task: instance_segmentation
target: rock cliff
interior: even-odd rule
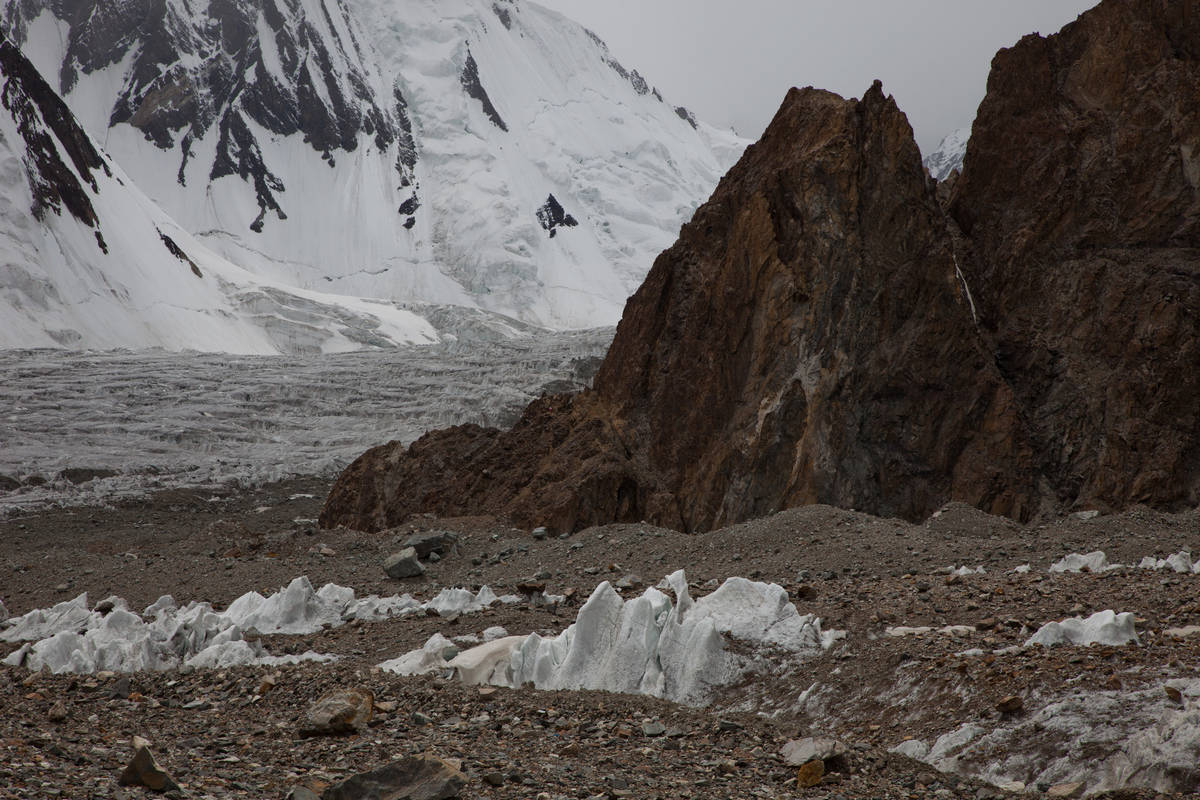
[[[591,392],[539,399],[511,432],[465,427],[428,435],[407,450],[395,443],[365,453],[336,483],[320,521],[371,530],[397,523],[413,512],[501,514],[519,523],[574,529],[600,522],[645,520],[683,530],[706,529],[813,502],[918,520],[951,499],[1024,521],[1040,510],[1125,507],[1140,502],[1176,509],[1200,500],[1200,0],[1107,0],[1053,37],[1029,37],[997,56],[959,179],[939,188],[926,176],[907,120],[876,83],[858,102],[813,89],[791,91],[760,142],[750,148],[655,266],[630,302]]]
[[[614,520],[648,520],[685,530],[704,529],[804,503],[823,502],[916,520],[954,496],[997,513],[1026,517],[1034,505],[1032,457],[1013,399],[979,337],[940,210],[906,119],[877,83],[859,102],[814,89],[792,90],[761,141],[751,148],[654,267],[630,302],[591,392],[543,399],[532,405],[511,432],[462,427],[428,435],[407,450],[395,443],[365,453],[337,482],[322,516],[322,524],[374,528],[395,524],[414,511],[460,514],[487,512],[568,529]]]
[[[1031,429],[1040,468],[1059,505],[1113,510],[1141,502],[1171,508],[1200,504],[1200,181],[1200,1],[1107,0],[1053,37],[1030,36],[997,55],[949,210],[972,244],[962,266],[976,298],[982,327],[992,339],[1000,370],[1013,388]]]

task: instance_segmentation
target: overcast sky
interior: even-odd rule
[[[945,134],[970,124],[985,90],[989,64],[995,52],[1030,32],[1054,33],[1098,0],[733,0],[536,0],[592,28],[628,68],[637,69],[672,102],[689,107],[702,119],[755,139],[770,120],[789,87],[811,85],[858,98],[877,77],[908,115],[924,153],[932,152]]]

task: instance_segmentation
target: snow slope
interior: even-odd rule
[[[970,126],[955,131],[945,137],[934,152],[924,159],[924,164],[934,179],[938,181],[946,180],[956,169],[961,172],[971,131]]]
[[[456,305],[484,309],[540,326],[578,328],[616,323],[626,298],[746,144],[669,105],[639,74],[618,64],[598,38],[558,14],[521,0],[165,0],[146,9],[141,3],[88,0],[66,6],[52,0],[5,0],[3,27],[56,86],[87,129],[155,202],[214,253],[277,285],[398,301]]]
[[[34,68],[9,41],[0,41],[4,112],[0,114],[0,322],[0,347],[155,347],[262,354],[343,351],[362,347],[438,341],[434,327],[407,309],[387,304],[293,288],[249,274],[205,248],[137,189],[125,173],[100,150]]]

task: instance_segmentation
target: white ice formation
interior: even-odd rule
[[[1145,788],[1168,794],[1194,794],[1200,783],[1200,709],[1179,706],[1167,697],[1161,684],[1145,688],[1098,691],[1077,691],[1041,705],[1027,714],[1007,719],[992,729],[970,722],[938,738],[931,747],[915,739],[892,749],[926,762],[943,771],[975,776],[1010,791],[1020,791],[1022,786],[1083,782],[1087,796],[1116,789]],[[1200,694],[1200,680],[1174,680],[1168,683],[1186,698]]]
[[[1095,573],[1121,568],[1123,564],[1110,564],[1104,551],[1094,551],[1087,554],[1072,553],[1055,562],[1048,570],[1052,573],[1077,573],[1085,570]]]
[[[181,608],[169,595],[161,598],[139,614],[129,611],[124,600],[112,597],[89,610],[86,593],[48,609],[37,609],[9,621],[0,640],[27,643],[4,660],[6,664],[56,672],[89,673],[102,670],[123,672],[170,669],[184,665],[195,667],[226,667],[238,665],[294,663],[299,660],[329,660],[333,657],[309,652],[301,656],[270,656],[260,643],[246,640],[261,634],[308,634],[353,620],[373,621],[431,611],[444,615],[476,612],[498,601],[494,593],[486,585],[477,594],[464,589],[447,589],[425,604],[408,595],[357,598],[353,589],[328,583],[317,591],[303,575],[269,597],[251,591],[234,600],[224,612],[216,612],[209,603],[192,602]]]
[[[822,631],[819,618],[799,614],[781,587],[732,577],[711,594],[693,602],[683,571],[676,571],[659,585],[675,593],[675,601],[657,588],[647,589],[641,596],[625,601],[607,581],[599,585],[582,607],[575,622],[559,635],[548,639],[537,634],[501,638],[443,660],[446,640],[436,635],[421,649],[379,666],[398,674],[448,670],[465,682],[517,687],[530,684],[539,689],[590,689],[646,694],[693,705],[705,705],[713,690],[734,681],[752,667],[747,659],[726,649],[726,636],[761,647],[774,647],[796,654],[816,654],[845,634]]]
[[[1135,627],[1134,614],[1127,612],[1119,614],[1111,610],[1105,610],[1094,614],[1085,619],[1081,617],[1076,617],[1043,625],[1035,634],[1026,641],[1025,646],[1040,645],[1046,646],[1065,645],[1086,646],[1096,644],[1118,646],[1139,642]]]
[[[1168,569],[1181,574],[1200,574],[1200,561],[1193,562],[1192,554],[1188,551],[1182,551],[1163,559],[1156,558],[1151,556],[1144,557],[1138,566],[1143,569],[1161,570]]]

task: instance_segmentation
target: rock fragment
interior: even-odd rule
[[[447,800],[458,796],[466,783],[466,777],[456,766],[436,756],[427,754],[419,756],[410,756],[375,770],[358,774],[331,786],[322,795],[322,800]]]
[[[1023,710],[1023,699],[1019,696],[1011,695],[1003,698],[996,704],[996,710],[1002,714],[1009,715],[1018,713]]]
[[[182,791],[181,787],[172,778],[158,763],[149,749],[149,741],[136,735],[132,741],[135,753],[117,781],[123,786],[144,786],[155,791]]]
[[[1050,787],[1046,794],[1047,797],[1060,799],[1077,798],[1082,796],[1086,785],[1082,782],[1070,782],[1057,784]]]
[[[781,757],[786,765],[794,767],[801,767],[814,760],[819,760],[823,762],[831,762],[844,756],[848,751],[847,745],[837,740],[826,737],[807,737],[796,740],[792,740],[786,743],[781,750]]]
[[[387,557],[383,564],[384,570],[388,576],[397,579],[402,579],[424,575],[425,568],[419,561],[416,549],[410,546]]]
[[[797,774],[797,786],[801,788],[809,788],[818,785],[821,781],[825,774],[824,762],[820,759],[814,759],[799,767]]]
[[[433,555],[444,556],[456,546],[459,538],[457,534],[447,531],[436,531],[412,534],[404,542],[402,548],[414,548],[419,559],[428,559]]]
[[[306,736],[335,735],[355,733],[365,726],[371,719],[374,708],[373,692],[365,688],[357,687],[352,689],[338,690],[326,694],[317,700],[307,711],[305,717],[305,726],[300,733]]]

